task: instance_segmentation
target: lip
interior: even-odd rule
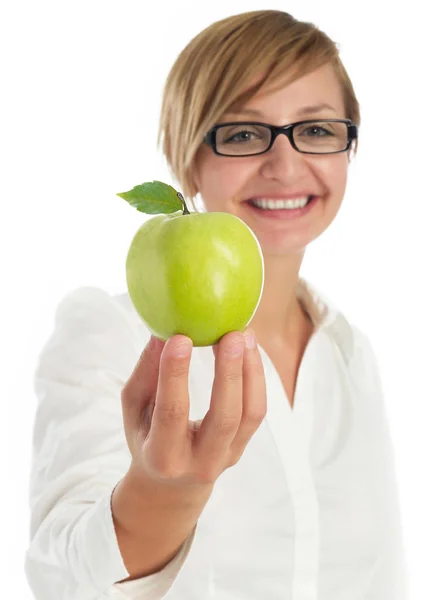
[[[249,200],[244,201],[243,203],[246,208],[259,219],[275,220],[294,220],[304,216],[310,212],[320,199],[320,196],[313,196],[312,198],[305,207],[291,210],[287,209],[268,210],[259,208],[249,203]],[[267,196],[268,198],[275,199],[285,199],[282,197]],[[304,195],[310,195],[309,193]],[[288,196],[284,198],[288,198]]]

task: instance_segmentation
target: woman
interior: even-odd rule
[[[398,600],[407,597],[393,457],[376,360],[367,337],[299,275],[305,248],[332,224],[343,200],[352,150],[356,151],[360,114],[353,88],[338,55],[336,45],[313,25],[279,11],[257,11],[230,17],[211,25],[190,42],[177,59],[167,79],[160,116],[164,154],[187,199],[200,196],[206,211],[227,211],[241,217],[257,235],[264,253],[265,281],[261,302],[247,332],[230,332],[214,347],[192,349],[190,339],[177,334],[165,344],[148,333],[126,294],[115,297],[95,288],[79,289],[64,299],[57,312],[55,330],[41,355],[35,383],[40,405],[36,414],[32,490],[32,539],[26,558],[26,574],[36,597],[45,600],[87,600],[103,598],[186,599]]]

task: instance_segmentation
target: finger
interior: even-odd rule
[[[140,427],[147,405],[154,400],[157,387],[160,357],[162,351],[164,346],[164,342],[155,336],[151,336],[123,389],[121,394],[122,402],[124,423],[127,431],[136,430]]]
[[[162,449],[169,461],[171,455],[175,456],[181,449],[186,441],[190,406],[188,387],[188,379],[192,348],[192,340],[185,335],[175,335],[167,341],[161,355],[155,406],[150,432],[150,440]]]
[[[210,407],[203,420],[197,436],[197,444],[199,460],[206,460],[212,462],[224,457],[239,427],[242,413],[242,404],[243,384],[242,375],[244,344],[244,336],[239,332],[232,332],[225,335],[220,341],[216,352],[215,371]]]
[[[247,342],[244,354],[243,369],[243,411],[240,426],[236,435],[231,445],[230,452],[232,456],[232,464],[238,461],[242,455],[248,443],[262,422],[267,412],[267,401],[265,375],[261,357],[253,330],[246,330],[244,333]]]

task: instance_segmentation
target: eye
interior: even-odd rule
[[[305,128],[303,134],[308,136],[311,137],[311,135],[306,133],[307,131],[316,132],[318,132],[313,134],[313,137],[320,137],[335,136],[334,132],[331,131],[322,126],[315,124]]]
[[[236,133],[232,133],[226,132],[225,136],[222,143],[240,143],[253,141],[255,139],[261,139],[261,135],[254,131],[251,131],[247,129],[240,129]]]
[[[240,145],[253,144],[258,142],[267,140],[269,136],[269,130],[260,124],[245,122],[241,122],[220,126],[216,134],[216,141],[218,144],[227,145],[231,144],[236,145]]]

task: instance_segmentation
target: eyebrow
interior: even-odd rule
[[[336,113],[337,113],[336,109],[330,105],[325,103],[313,105],[303,107],[296,112],[297,115],[305,116],[305,115],[323,111],[324,110],[331,110]],[[229,112],[229,114],[239,115],[244,114],[248,114],[253,116],[257,116],[263,118],[264,116],[262,112],[258,110],[254,109],[246,108],[240,108]]]

